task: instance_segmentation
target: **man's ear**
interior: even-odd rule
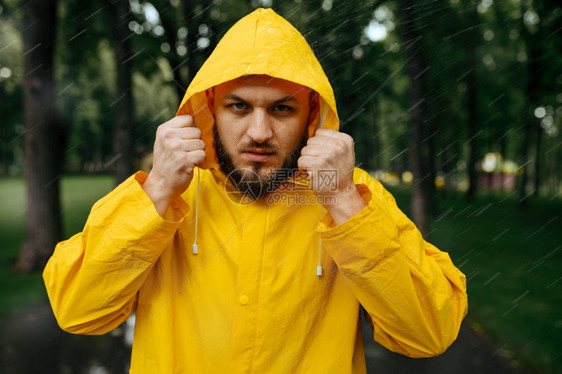
[[[213,116],[215,115],[214,105],[215,105],[214,101],[215,97],[214,92],[214,88],[210,88],[205,91],[207,99],[207,105],[210,111]]]
[[[319,100],[319,96],[318,92],[314,91],[311,91],[309,103],[309,114],[308,123],[313,123],[317,116],[319,112],[319,107],[320,105]]]

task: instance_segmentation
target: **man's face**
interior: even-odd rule
[[[229,176],[237,169],[234,182],[238,186],[240,181],[261,183],[261,188],[276,177],[276,171],[283,168],[296,169],[300,151],[306,143],[308,122],[315,115],[318,104],[317,95],[311,95],[311,89],[295,83],[262,75],[257,75],[238,78],[215,87],[213,94],[209,98],[215,114],[215,148],[222,171]],[[259,197],[254,190],[254,197]]]

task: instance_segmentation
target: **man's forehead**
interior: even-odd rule
[[[265,75],[249,75],[247,76],[243,76],[221,84],[215,87],[215,91],[220,91],[224,93],[233,91],[239,88],[244,88],[246,87],[250,88],[254,87],[273,88],[285,91],[292,96],[297,95],[300,93],[308,94],[311,90],[310,88],[290,81]]]

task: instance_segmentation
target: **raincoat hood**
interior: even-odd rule
[[[240,20],[227,32],[191,82],[179,107],[176,115],[193,115],[196,126],[202,130],[202,136],[206,145],[207,159],[202,168],[216,168],[218,164],[213,146],[213,130],[214,118],[208,106],[206,90],[239,77],[251,75],[265,75],[293,82],[307,87],[319,93],[320,99],[320,109],[318,115],[309,125],[308,134],[312,136],[315,130],[320,127],[338,130],[339,123],[333,90],[320,64],[309,45],[301,34],[287,21],[272,10],[260,8]]]

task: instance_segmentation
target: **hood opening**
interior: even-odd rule
[[[309,45],[301,34],[286,20],[270,9],[260,8],[241,19],[229,29],[193,79],[177,111],[177,115],[189,114],[193,116],[195,124],[202,132],[202,136],[207,148],[207,160],[201,168],[219,168],[213,146],[213,130],[214,118],[208,106],[206,90],[226,82],[248,75],[266,75],[296,83],[318,92],[320,105],[317,118],[309,124],[308,135],[313,135],[317,128],[323,127],[338,130],[339,123],[333,90],[321,66]]]

